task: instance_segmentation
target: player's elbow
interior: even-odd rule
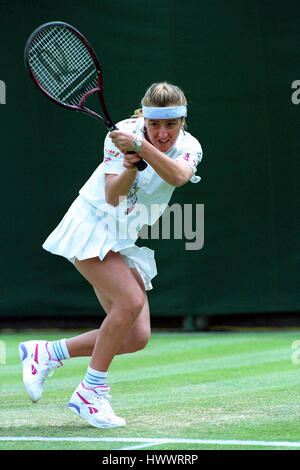
[[[113,197],[109,195],[106,194],[105,196],[106,202],[110,205],[114,207],[117,207],[120,203],[120,198]]]
[[[192,176],[193,174],[193,169],[189,166],[180,162],[175,162],[176,166],[176,171],[173,172],[172,177],[173,181],[171,184],[176,187],[178,187],[182,186],[188,182]]]
[[[115,195],[113,191],[106,190],[105,193],[105,199],[108,204],[114,207],[116,207],[120,205],[120,203],[127,197],[124,195],[116,194]]]
[[[187,183],[187,181],[190,179],[186,177],[187,176],[183,174],[179,174],[174,177],[173,184],[171,184],[175,187],[179,187],[182,186]]]

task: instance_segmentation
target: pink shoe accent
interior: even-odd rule
[[[63,365],[63,364],[60,360],[56,359],[51,359],[51,358],[48,347],[48,340],[45,345],[46,350],[48,354],[49,361],[51,361],[58,362],[62,367]]]
[[[98,413],[98,410],[96,408],[90,407],[89,406],[89,410],[90,414]]]
[[[48,354],[49,362],[51,359],[51,358],[48,348],[48,340],[45,345],[46,350]]]
[[[97,392],[97,391],[99,388],[101,392],[102,391],[104,393],[109,393],[110,390],[110,386],[108,385],[102,385],[100,386],[96,386],[94,390],[95,390],[96,394]]]
[[[97,387],[93,388],[94,389],[86,387],[82,381],[81,383],[81,385],[85,390],[94,391],[96,394],[98,389],[99,389],[105,393],[109,393],[110,389],[110,387],[109,385],[105,385],[95,386]]]
[[[90,405],[91,403],[86,400],[79,392],[76,392],[78,396],[85,404]]]
[[[76,392],[79,398],[87,405],[91,405],[91,403],[86,400],[79,392]],[[98,413],[99,411],[98,409],[91,406],[89,406],[88,409],[90,414]],[[111,421],[111,419],[107,417],[105,418],[109,421]],[[91,389],[87,389],[87,388],[83,386],[86,390],[89,390],[94,391]],[[110,386],[105,386],[108,387]]]
[[[35,375],[37,372],[36,368],[33,366],[33,363],[32,366],[32,375]]]
[[[86,400],[79,392],[76,392],[78,396],[85,404],[90,405],[91,403]],[[90,414],[98,413],[98,410],[95,408],[90,406],[88,407]]]
[[[34,359],[35,362],[38,363],[38,342],[36,345]]]

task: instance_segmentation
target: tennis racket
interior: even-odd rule
[[[49,22],[37,28],[29,37],[26,44],[24,54],[25,65],[31,77],[40,90],[53,102],[67,109],[84,112],[103,122],[109,131],[118,130],[117,126],[112,122],[105,104],[103,95],[102,76],[99,62],[93,49],[84,36],[72,26],[63,22]],[[98,94],[102,115],[86,107],[85,102],[88,97],[94,93]],[[143,159],[135,164],[140,172],[148,166]]]

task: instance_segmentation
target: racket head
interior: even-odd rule
[[[103,120],[108,127],[112,123],[104,102],[102,88],[102,75],[100,65],[94,50],[87,40],[79,31],[69,24],[61,21],[52,21],[39,26],[29,37],[25,45],[24,56],[25,66],[34,82],[47,98],[68,109],[88,112],[83,106],[85,97],[92,93],[97,92],[102,110],[105,118],[93,112],[90,113]]]
[[[102,85],[102,75],[99,61],[92,47],[84,36],[75,28],[67,23],[59,21],[52,21],[44,24],[35,29],[26,42],[24,53],[25,66],[35,84],[48,99],[65,108],[87,113],[102,121],[110,131],[117,129],[109,115],[104,101]],[[97,93],[104,117],[97,113],[83,106],[86,98],[93,93]],[[148,165],[142,160],[135,164],[141,172]]]

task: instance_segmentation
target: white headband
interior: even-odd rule
[[[142,109],[143,115],[145,118],[156,119],[170,119],[182,117],[186,117],[187,115],[187,107],[188,106],[184,105],[183,106],[161,107],[151,107],[143,106]]]

